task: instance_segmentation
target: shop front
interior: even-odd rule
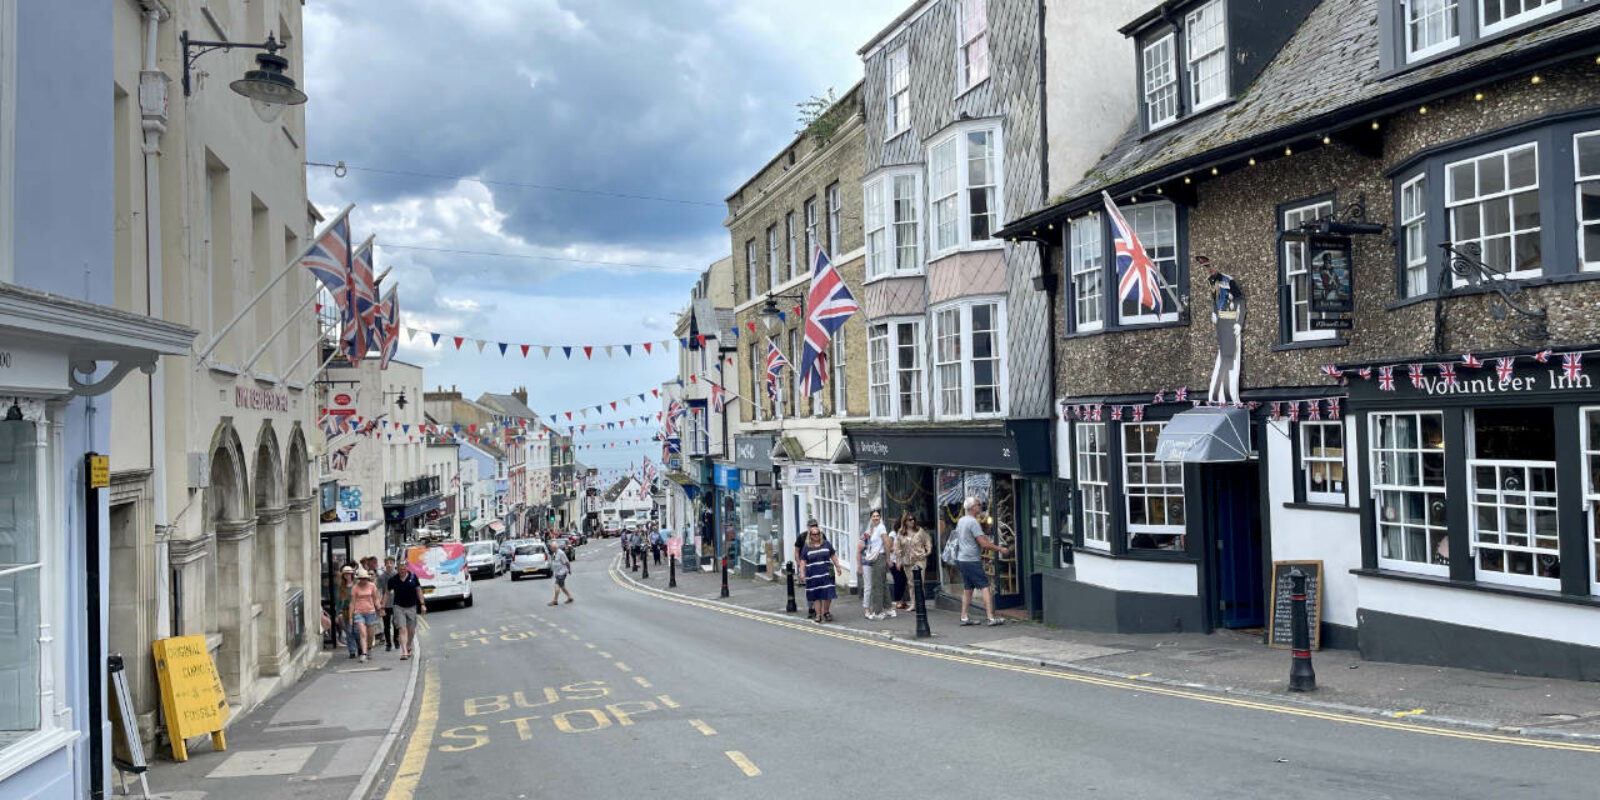
[[[1594,352],[1544,350],[1432,357],[1429,361],[1355,365],[1345,371],[1359,461],[1361,567],[1356,573],[1359,648],[1366,658],[1592,680],[1600,679],[1600,469],[1600,375],[1586,361]]]
[[[740,544],[740,572],[745,575],[761,573],[771,578],[781,573],[782,565],[790,559],[783,544],[784,518],[780,492],[776,489],[771,452],[775,442],[772,435],[741,435],[734,438],[735,466],[739,473],[738,515],[742,522],[738,536]]]
[[[726,558],[730,569],[743,569],[741,564],[739,534],[741,527],[740,499],[741,485],[739,471],[734,465],[712,461],[711,465],[714,492],[713,503],[714,518],[713,527],[718,539],[707,549],[714,553],[719,565]]]
[[[961,584],[958,573],[936,558],[961,517],[964,500],[972,496],[983,502],[982,522],[991,539],[1010,551],[1005,555],[986,551],[982,565],[995,589],[996,606],[1002,608],[1025,607],[1035,616],[1042,607],[1041,572],[1054,565],[1039,557],[1040,543],[1046,553],[1053,551],[1057,528],[1052,499],[1049,420],[1000,420],[990,423],[947,425],[847,426],[852,453],[864,467],[871,466],[874,497],[864,498],[864,506],[882,508],[887,524],[894,525],[907,513],[913,514],[934,539],[934,553],[923,573],[929,591],[948,597],[959,597]]]

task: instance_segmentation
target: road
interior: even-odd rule
[[[1600,755],[1563,745],[1448,731],[1433,732],[1239,699],[1194,697],[1180,692],[929,652],[807,624],[653,595],[610,575],[616,543],[595,541],[584,547],[570,583],[578,602],[550,608],[551,580],[475,582],[476,606],[430,613],[418,716],[387,798],[464,798],[789,797],[856,796],[1191,798],[1452,798],[1568,797],[1590,793],[1600,775]]]

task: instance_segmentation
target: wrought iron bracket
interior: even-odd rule
[[[182,86],[186,97],[191,95],[191,75],[194,65],[201,56],[217,50],[230,50],[238,48],[262,50],[275,55],[287,46],[277,41],[274,34],[270,32],[265,42],[257,44],[222,41],[203,41],[190,39],[188,30],[183,30],[180,36],[184,57],[184,70],[182,78]]]
[[[1461,278],[1466,286],[1493,293],[1496,297],[1491,307],[1491,315],[1498,320],[1506,320],[1513,312],[1521,319],[1513,325],[1513,340],[1522,345],[1538,344],[1549,340],[1547,307],[1541,305],[1536,308],[1515,298],[1526,290],[1526,282],[1509,277],[1507,271],[1483,262],[1480,244],[1472,243],[1457,246],[1450,241],[1438,245],[1447,254],[1444,268],[1440,270],[1436,288],[1434,307],[1435,325],[1433,346],[1436,353],[1446,353],[1448,315],[1445,301],[1454,295],[1455,278]]]

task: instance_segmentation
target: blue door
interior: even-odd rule
[[[1213,557],[1212,581],[1213,593],[1217,600],[1215,620],[1224,628],[1243,628],[1262,627],[1265,622],[1265,589],[1264,558],[1259,509],[1259,465],[1253,461],[1224,464],[1207,464],[1200,469],[1209,507],[1206,520]]]

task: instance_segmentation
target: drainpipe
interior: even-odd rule
[[[143,134],[147,301],[146,315],[155,319],[164,319],[160,173],[160,139],[166,128],[169,78],[157,67],[159,23],[170,17],[170,12],[161,0],[142,0],[145,33],[139,91]],[[149,380],[149,449],[154,491],[153,508],[155,539],[155,639],[166,638],[178,632],[171,630],[168,542],[170,530],[167,495],[165,371],[159,358]]]

